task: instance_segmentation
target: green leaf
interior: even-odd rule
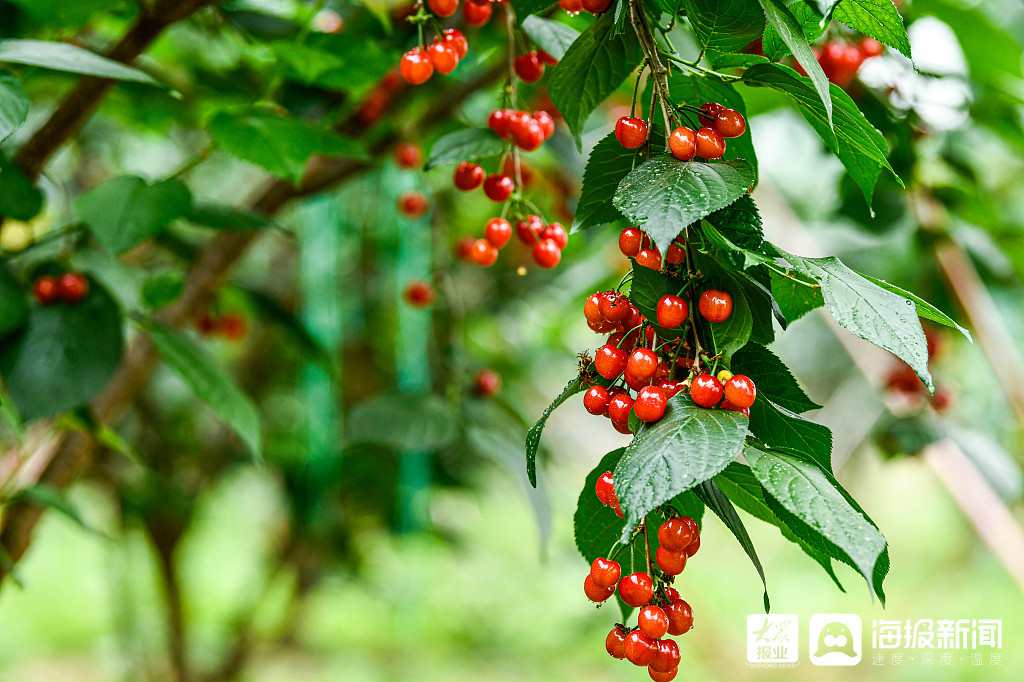
[[[699,43],[708,50],[720,52],[730,52],[740,49],[761,35],[765,28],[765,14],[753,0],[685,0],[686,13]]]
[[[820,99],[825,115],[827,127],[832,127],[833,105],[828,80],[819,64],[799,23],[781,0],[758,0],[762,7],[770,23],[778,33],[809,77]]]
[[[695,489],[699,497],[723,522],[736,538],[752,562],[762,581],[764,588],[763,600],[765,612],[770,612],[770,603],[764,571],[752,542],[742,522],[728,498],[713,480],[707,480],[698,485]]]
[[[561,61],[570,45],[578,38],[579,32],[563,23],[534,16],[527,16],[522,22],[522,28],[538,47],[542,48],[557,61]]]
[[[614,195],[620,183],[639,160],[639,150],[630,150],[622,147],[612,131],[595,145],[588,158],[583,177],[581,194],[577,204],[572,232],[577,232],[622,219],[623,215],[613,204]],[[659,127],[650,132],[652,148],[663,144],[664,138]]]
[[[0,339],[2,339],[22,326],[28,317],[29,309],[27,295],[11,274],[6,264],[0,264]]]
[[[886,547],[886,540],[866,515],[852,505],[845,490],[829,475],[814,465],[789,454],[749,447],[744,452],[753,473],[765,490],[780,506],[816,532],[843,556],[836,557],[850,561],[865,578],[870,586],[876,583],[876,591],[881,597],[880,580],[875,578],[876,568],[888,563],[883,557]]]
[[[810,3],[803,0],[799,0],[786,5],[800,25],[802,31],[808,42],[814,42],[824,33],[823,16],[820,11]],[[762,51],[769,60],[774,62],[790,54],[790,50],[777,31],[773,26],[767,26],[762,41]]]
[[[137,69],[118,62],[107,59],[87,50],[68,43],[17,39],[0,39],[0,62],[15,63],[74,73],[96,76],[109,79],[138,82],[148,84],[158,84],[155,80],[147,74]]]
[[[141,290],[141,296],[146,305],[152,309],[159,309],[171,303],[179,297],[185,288],[185,274],[178,270],[170,270],[157,273],[146,279]]]
[[[762,55],[741,53],[733,54],[726,54],[708,53],[707,58],[712,68],[719,71],[730,68],[747,68],[756,64],[768,63],[768,59]]]
[[[641,226],[663,253],[684,227],[733,202],[747,192],[756,179],[756,174],[748,161],[738,160],[711,163],[695,161],[682,162],[670,155],[661,155],[651,159],[632,171],[621,181],[613,201],[614,205],[634,224]]]
[[[262,449],[262,428],[259,412],[254,402],[235,384],[203,349],[186,337],[150,318],[139,317],[135,319],[147,333],[169,367],[174,370],[191,389],[199,399],[215,411],[242,441],[254,458],[260,458]]]
[[[488,128],[471,128],[446,134],[435,142],[425,167],[428,170],[441,165],[466,161],[474,161],[499,155],[505,150],[505,142]]]
[[[856,273],[869,281],[889,291],[914,301],[917,307],[917,312],[919,316],[948,327],[954,328],[961,332],[968,340],[974,342],[968,330],[958,324],[945,314],[923,299],[912,293],[885,281],[862,273]]]
[[[627,448],[614,473],[615,485],[628,529],[635,527],[639,520],[657,506],[719,473],[742,449],[747,430],[747,418],[737,411],[699,408],[686,395],[678,394],[669,401],[665,415],[656,423],[642,430]]]
[[[761,217],[752,197],[747,193],[728,206],[707,216],[705,220],[715,226],[719,233],[732,244],[742,249],[753,250],[758,249],[763,241],[763,231]]]
[[[577,141],[577,147],[581,148],[580,134],[586,121],[595,108],[617,89],[622,82],[631,74],[642,59],[639,43],[634,32],[628,31],[617,37],[610,37],[614,12],[604,12],[572,44],[551,73],[548,84],[548,90],[553,103],[562,114],[567,125]]]
[[[522,24],[529,15],[538,13],[554,4],[554,0],[510,0],[510,3],[515,11],[515,15],[517,19],[518,23]]]
[[[286,66],[290,75],[300,82],[310,85],[317,84],[322,77],[338,71],[344,67],[345,61],[340,57],[325,50],[319,49],[308,44],[302,44],[294,40],[276,41],[269,44],[277,63]]]
[[[716,79],[693,75],[685,75],[682,70],[676,70],[670,80],[670,88],[674,97],[691,104],[698,106],[710,101],[717,102],[737,111],[747,117],[747,107],[743,98],[730,83],[726,83]],[[746,159],[755,171],[755,185],[758,164],[752,140],[750,126],[740,137],[729,139],[723,158],[727,160],[734,159]]]
[[[175,179],[167,180],[151,185],[139,177],[131,176],[121,176],[108,181],[76,198],[74,206],[77,218],[86,223],[95,237],[107,250],[116,255],[125,252],[143,241],[162,232],[172,221],[189,213],[192,200],[191,193],[183,183]]]
[[[723,362],[729,363],[733,353],[745,346],[750,339],[753,329],[753,316],[748,301],[749,290],[745,287],[744,282],[717,261],[699,254],[695,263],[698,270],[707,275],[706,284],[712,287],[727,292],[732,299],[733,307],[731,314],[725,321],[717,323],[706,322],[702,317],[695,318],[699,324],[703,324],[714,345],[715,354],[721,354]]]
[[[28,180],[18,167],[0,152],[0,198],[0,215],[17,220],[26,221],[30,220],[40,212],[43,204],[43,194],[33,183]]]
[[[770,349],[758,344],[749,344],[733,355],[731,367],[734,373],[743,374],[755,381],[758,398],[766,397],[779,406],[796,413],[800,413],[822,407],[808,398],[786,366]]]
[[[750,433],[772,448],[789,450],[805,459],[814,463],[824,470],[831,473],[832,433],[828,428],[805,418],[776,404],[770,399],[759,394],[750,409]]]
[[[217,144],[233,156],[261,167],[273,175],[290,179],[297,184],[301,179],[308,159],[314,154],[337,157],[346,157],[362,161],[368,159],[366,152],[359,144],[323,128],[303,120],[264,113],[252,113],[244,115],[234,115],[224,112],[215,115],[210,124],[210,131]]]
[[[792,323],[810,311],[824,305],[824,299],[822,295],[820,285],[812,279],[796,273],[782,274],[772,270],[770,275],[771,279],[771,293],[788,323]]]
[[[21,127],[28,115],[30,103],[18,79],[12,74],[0,71],[0,144]]]
[[[675,296],[686,282],[682,277],[670,277],[650,268],[638,265],[632,260],[633,277],[630,285],[629,300],[644,316],[653,327],[659,338],[666,339],[675,339],[683,334],[684,325],[673,329],[666,329],[657,324],[657,306],[662,297],[670,294]]]
[[[21,489],[5,502],[9,503],[27,501],[42,507],[50,508],[68,518],[82,529],[102,535],[101,533],[86,523],[76,507],[70,503],[62,493],[50,486],[43,484],[37,484]]]
[[[450,444],[458,434],[457,422],[449,406],[440,397],[430,394],[422,395],[387,393],[364,402],[353,408],[347,421],[347,437],[351,443],[372,443],[392,448],[400,452],[420,452],[433,451]]]
[[[909,59],[911,58],[911,47],[901,15],[892,0],[840,0],[832,14],[835,19],[860,32],[896,49]]]
[[[917,312],[917,304],[912,300],[873,283],[849,268],[836,258],[803,258],[784,253],[783,257],[795,268],[821,285],[826,308],[839,324],[854,334],[899,357],[912,368],[930,390],[934,390],[928,367],[927,345]]]
[[[25,421],[61,413],[86,404],[104,388],[120,362],[123,345],[123,333],[120,314],[114,299],[99,283],[91,280],[89,293],[84,300],[74,305],[56,304],[44,307],[32,305],[22,331],[0,343],[0,373],[17,408]]]
[[[273,221],[266,217],[258,214],[234,208],[223,204],[205,203],[193,207],[187,217],[190,222],[221,230],[253,231],[268,228],[274,225]]]
[[[587,387],[579,374],[571,380],[559,395],[544,411],[536,423],[528,430],[525,443],[526,453],[526,462],[528,477],[532,486],[536,487],[537,483],[536,474],[536,456],[539,446],[540,439],[547,420],[555,409],[565,403],[570,397],[584,391]],[[587,372],[593,372],[592,365]]]

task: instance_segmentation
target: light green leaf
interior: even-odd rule
[[[832,14],[835,19],[860,32],[896,49],[909,59],[911,55],[911,47],[901,15],[892,0],[840,0]]]
[[[763,34],[766,22],[765,14],[754,0],[685,0],[684,5],[688,19],[700,44],[708,50],[719,52],[732,52],[740,49]]]
[[[919,316],[949,327],[954,328],[961,332],[968,340],[973,342],[970,332],[931,304],[914,294],[880,279],[861,273],[857,273],[869,281],[889,291],[914,301],[917,307],[917,312]]]
[[[26,120],[30,104],[19,80],[12,74],[0,71],[0,144],[21,127]]]
[[[561,61],[570,45],[578,38],[579,32],[563,23],[534,16],[527,16],[522,22],[522,28],[538,47],[542,48],[557,61]]]
[[[108,181],[76,198],[74,206],[76,217],[87,224],[91,232],[106,249],[115,255],[123,253],[141,242],[162,232],[172,221],[189,213],[192,207],[191,193],[183,183],[175,179],[167,180],[151,185],[139,177],[131,176],[121,176]]]
[[[450,444],[458,434],[457,424],[451,409],[443,400],[434,395],[421,395],[388,393],[373,398],[354,407],[347,421],[347,436],[351,443],[372,443],[389,447],[401,452],[413,452],[432,451]]]
[[[771,294],[789,324],[799,319],[808,312],[824,305],[824,299],[821,293],[821,287],[815,280],[797,273],[780,274],[772,269],[771,274]]]
[[[158,84],[155,80],[147,74],[137,69],[115,61],[110,60],[87,50],[68,43],[33,40],[13,39],[0,40],[0,62],[15,63],[118,80],[138,82],[148,84]]]
[[[824,32],[823,15],[812,3],[805,0],[797,0],[786,5],[800,25],[802,31],[808,42],[815,42]],[[769,60],[774,62],[792,53],[789,48],[773,26],[767,26],[762,41],[762,51]]]

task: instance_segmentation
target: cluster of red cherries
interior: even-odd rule
[[[669,136],[670,150],[675,157],[683,161],[689,161],[697,157],[709,160],[720,159],[726,151],[726,139],[740,136],[746,131],[746,121],[741,113],[716,102],[707,102],[701,106],[697,115],[701,125],[696,131],[692,128],[685,126],[676,127]],[[637,149],[647,141],[649,130],[647,123],[642,119],[624,115],[616,124],[615,133],[617,139],[626,149]]]
[[[443,31],[428,48],[421,45],[410,50],[403,55],[399,63],[399,72],[404,80],[413,85],[422,84],[431,78],[435,70],[444,75],[450,74],[457,66],[460,60],[465,57],[468,51],[468,42],[462,32],[457,29],[451,28]]]
[[[545,224],[540,215],[529,215],[517,221],[514,231],[519,241],[530,248],[533,261],[539,266],[546,269],[554,268],[560,262],[562,250],[567,246],[568,234],[563,226],[556,222]],[[465,237],[456,244],[456,257],[462,261],[488,267],[496,262],[499,250],[509,243],[513,234],[512,224],[504,218],[496,217],[486,222],[483,238]]]
[[[829,81],[841,87],[847,86],[857,74],[862,63],[868,58],[880,56],[884,51],[883,45],[873,38],[863,37],[860,41],[855,43],[838,40],[831,40],[827,42],[820,48],[814,48],[815,57]],[[800,65],[796,63],[795,67],[798,72],[807,75]]]
[[[612,0],[558,0],[560,7],[570,14],[575,14],[582,11],[586,11],[594,15],[602,13],[608,9],[612,4]]]
[[[48,306],[60,302],[68,304],[76,304],[85,299],[89,291],[89,280],[84,274],[73,272],[67,272],[59,276],[44,275],[39,277],[34,281],[32,290],[35,300],[42,306]]]
[[[248,330],[248,324],[243,314],[236,312],[230,312],[221,314],[207,311],[197,314],[194,319],[197,330],[204,336],[215,336],[219,335],[231,341],[238,341],[244,338]]]

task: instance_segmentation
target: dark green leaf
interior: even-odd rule
[[[915,302],[919,316],[949,327],[957,329],[969,340],[973,342],[971,334],[965,329],[945,314],[923,299],[912,293],[885,281],[860,273],[856,273],[882,288],[911,300]]]
[[[563,115],[566,123],[580,147],[580,135],[587,119],[597,106],[616,90],[641,61],[642,56],[638,40],[631,30],[618,37],[610,37],[614,16],[613,12],[605,12],[573,42],[551,74],[548,84],[548,90],[553,103]]]
[[[387,393],[373,398],[354,407],[347,421],[347,436],[351,443],[373,443],[389,447],[401,452],[419,452],[436,450],[451,443],[457,435],[457,422],[448,405],[439,396]]]
[[[581,376],[577,376],[566,385],[561,393],[544,411],[536,423],[528,430],[526,438],[526,461],[528,477],[531,484],[536,488],[536,456],[542,432],[551,413],[572,396],[584,391],[588,387],[583,383]],[[593,365],[587,370],[593,372]]]
[[[0,197],[0,215],[17,220],[26,221],[31,219],[39,213],[43,204],[43,194],[33,183],[29,181],[17,166],[0,153]]]
[[[107,290],[92,280],[88,296],[76,305],[57,304],[44,307],[31,306],[26,324],[21,331],[0,344],[0,373],[16,406],[26,421],[67,411],[85,404],[103,389],[113,374],[122,356],[123,334],[120,312]]]
[[[538,13],[554,4],[553,0],[510,0],[510,3],[515,11],[515,13],[518,23],[522,24],[529,15]]]
[[[626,519],[626,529],[633,528],[641,518],[656,507],[715,475],[737,456],[742,449],[747,430],[747,419],[740,413],[728,410],[706,409],[696,406],[687,395],[679,394],[670,400],[665,415],[656,423],[642,430],[628,447],[614,474],[616,490]]]
[[[580,198],[577,204],[572,232],[576,232],[622,219],[623,215],[613,204],[614,195],[620,183],[639,161],[640,157],[638,150],[630,150],[623,147],[612,132],[595,145],[589,156],[584,173]],[[664,139],[660,128],[651,131],[651,145],[655,148],[663,144]]]
[[[772,402],[769,398],[759,395],[750,409],[750,433],[772,448],[791,450],[803,458],[814,463],[824,470],[831,473],[832,433],[827,427],[809,420]]]
[[[12,74],[0,71],[0,144],[20,128],[27,118],[30,104],[19,80]]]
[[[189,213],[191,209],[192,196],[187,187],[178,180],[167,180],[151,185],[136,176],[121,176],[108,181],[77,197],[74,205],[76,217],[87,224],[94,236],[107,250],[116,255],[126,251],[143,241],[162,232],[172,221]]]
[[[790,324],[812,310],[824,305],[824,299],[822,295],[820,285],[812,279],[794,272],[784,275],[772,270],[771,275],[771,292],[782,313]]]
[[[743,53],[729,54],[715,54],[713,53],[706,56],[712,68],[719,71],[730,68],[746,68],[757,64],[768,63],[769,59],[759,54],[747,54]]]
[[[534,16],[527,16],[522,22],[522,28],[538,47],[542,48],[556,60],[560,61],[569,47],[579,37],[579,32],[563,23]]]
[[[68,43],[31,40],[5,39],[0,41],[0,62],[16,63],[56,70],[102,77],[111,79],[156,84],[155,80],[145,73],[135,68],[107,59],[87,50]]]
[[[750,164],[742,159],[711,163],[695,161],[682,162],[670,155],[661,155],[651,159],[629,173],[620,183],[613,203],[632,223],[641,226],[663,253],[684,227],[733,202],[747,192],[756,179],[756,174]]]
[[[763,233],[761,217],[752,197],[748,195],[744,195],[730,205],[707,216],[705,220],[713,225],[729,242],[743,249],[755,250],[760,247],[763,240]]]
[[[216,229],[227,230],[250,231],[269,228],[274,224],[269,218],[260,215],[221,204],[205,203],[193,207],[192,211],[188,215],[188,221]]]
[[[441,165],[466,161],[475,161],[481,159],[500,155],[505,150],[505,143],[492,131],[487,128],[472,128],[449,133],[436,141],[424,168],[428,170]]]
[[[740,49],[761,35],[765,28],[765,14],[754,0],[685,0],[684,5],[689,20],[699,43],[708,50],[720,52],[730,52]]]
[[[766,397],[777,405],[793,412],[800,413],[822,407],[808,398],[786,366],[770,349],[758,344],[749,344],[733,355],[731,368],[734,373],[747,375],[755,382],[758,397]]]
[[[170,270],[157,273],[146,279],[141,290],[141,296],[146,305],[152,309],[159,309],[171,303],[179,297],[184,290],[185,284],[184,272],[176,270]]]
[[[897,8],[891,0],[840,0],[833,13],[834,18],[861,33],[871,37],[898,50],[908,58],[911,58],[911,48],[903,21]]]
[[[820,11],[809,2],[801,0],[786,5],[800,25],[802,31],[808,42],[815,42],[823,33],[825,28],[822,23],[824,18]],[[774,26],[767,26],[762,41],[762,49],[764,54],[769,60],[774,62],[792,53]]]
[[[0,263],[0,340],[22,326],[27,319],[29,311],[27,294],[10,273],[6,265]]]

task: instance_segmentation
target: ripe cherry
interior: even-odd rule
[[[590,413],[596,415],[603,415],[607,413],[610,400],[609,392],[604,387],[595,385],[589,388],[584,395],[584,407]]]
[[[726,399],[721,402],[720,408],[724,410],[728,410],[740,412],[749,418],[750,416],[750,407],[742,408],[734,404]]]
[[[472,257],[474,262],[483,267],[488,267],[494,264],[498,257],[498,249],[485,239],[477,239],[473,246]]]
[[[670,586],[664,586],[664,594],[668,604],[680,598],[679,593],[676,589]]]
[[[627,257],[636,257],[641,249],[643,238],[643,232],[637,227],[625,227],[619,235],[619,247],[621,252]]]
[[[626,604],[635,608],[643,607],[649,603],[653,595],[654,586],[651,577],[647,573],[639,572],[635,572],[621,579],[618,588],[620,597]]]
[[[617,121],[615,128],[615,136],[622,146],[628,149],[635,149],[639,147],[646,141],[648,133],[648,127],[645,121],[641,119],[624,116]]]
[[[88,295],[89,289],[89,280],[82,274],[73,272],[69,272],[62,275],[58,280],[57,285],[59,298],[66,303],[71,304],[75,304],[80,302]]]
[[[684,387],[681,381],[657,379],[653,383],[653,385],[661,388],[665,395],[667,400],[669,400],[681,391],[682,391]]]
[[[720,382],[713,377],[707,374],[702,374],[693,378],[690,390],[691,399],[698,405],[708,408],[713,407],[719,403],[722,397],[723,392],[723,388]]]
[[[426,197],[420,192],[413,191],[401,195],[398,202],[398,207],[401,213],[407,217],[412,218],[419,218],[425,215],[429,208],[429,203]]]
[[[725,108],[720,111],[715,118],[713,126],[716,131],[720,133],[723,138],[734,138],[743,134],[746,129],[746,121],[742,114],[736,110]]]
[[[500,389],[501,385],[501,377],[497,372],[491,369],[486,368],[478,371],[474,377],[473,387],[473,391],[478,397],[487,398],[493,397]]]
[[[669,143],[670,149],[674,156],[683,161],[690,161],[697,155],[697,139],[695,131],[689,127],[681,126],[672,131],[669,138]]]
[[[521,149],[525,151],[534,151],[540,147],[546,138],[543,129],[539,123],[531,117],[531,118],[513,131],[513,135],[516,145]]]
[[[533,113],[533,118],[541,128],[544,134],[544,140],[549,139],[554,134],[555,128],[555,122],[551,115],[546,111],[542,110],[538,110]]]
[[[628,424],[629,417],[634,405],[634,399],[628,395],[630,394],[622,392],[612,396],[609,403],[608,414],[612,421],[622,424]]]
[[[680,518],[690,529],[692,539],[691,543],[699,538],[700,528],[697,522],[693,518],[688,516],[685,516]]]
[[[700,538],[698,534],[694,539],[685,551],[686,557],[691,557],[695,555],[698,551],[700,547]]]
[[[667,329],[672,329],[678,327],[687,319],[689,312],[688,303],[683,299],[674,295],[665,295],[659,301],[657,308],[657,320],[659,325]]]
[[[666,673],[658,672],[652,667],[648,667],[649,675],[654,682],[672,682],[676,677],[678,673],[678,667]]]
[[[665,573],[669,575],[677,575],[683,572],[685,568],[687,557],[684,552],[671,552],[664,547],[660,546],[656,549],[655,556],[655,561],[658,567]]]
[[[624,435],[632,435],[632,431],[629,429],[628,422],[621,422],[612,420],[612,425],[615,430],[620,433]],[[616,512],[621,518],[623,515],[620,509],[616,508]]]
[[[523,81],[527,83],[533,83],[537,81],[542,77],[544,70],[544,66],[536,52],[528,52],[515,59],[514,64],[514,69],[518,77]]]
[[[869,37],[864,37],[859,44],[859,49],[864,59],[882,55],[884,51],[884,46],[880,42],[873,38]]]
[[[605,471],[598,479],[596,485],[596,494],[598,498],[605,506],[618,507],[619,503],[614,487],[613,475],[611,471]]]
[[[653,639],[644,634],[641,630],[637,629],[629,633],[626,637],[624,645],[624,651],[626,659],[638,666],[647,666],[653,661],[657,654],[658,650],[658,645]]]
[[[658,606],[648,604],[641,609],[638,618],[638,625],[640,630],[649,637],[655,640],[659,639],[665,635],[668,629],[669,621],[667,614]]]
[[[537,242],[532,249],[532,257],[535,263],[541,268],[550,269],[558,265],[561,257],[561,250],[555,240],[548,238],[544,238]]]
[[[622,625],[616,625],[609,633],[606,638],[606,651],[613,657],[622,660],[625,656],[624,645],[627,634],[626,631]]]
[[[610,332],[617,328],[617,326],[614,322],[610,322],[602,318],[599,322],[596,323],[589,320],[586,322],[589,328],[596,333],[602,334]]]
[[[498,174],[493,174],[486,177],[483,184],[484,192],[487,197],[493,201],[498,202],[504,202],[510,197],[515,188],[514,182],[510,176]]]
[[[582,8],[591,13],[596,15],[606,11],[611,4],[612,0],[581,0]]]
[[[490,3],[482,4],[476,4],[475,2],[470,1],[462,3],[462,11],[463,17],[468,25],[476,27],[485,25],[490,19],[493,11]]]
[[[456,258],[461,262],[468,263],[473,262],[473,247],[476,241],[475,237],[467,236],[462,238],[457,242],[454,250]]]
[[[643,248],[638,253],[636,257],[637,264],[646,267],[656,270],[661,270],[661,254],[656,248]]]
[[[708,160],[712,160],[721,158],[725,151],[725,141],[722,135],[718,131],[713,128],[707,127],[701,127],[696,134],[696,150],[697,156]]]
[[[581,0],[559,0],[559,5],[568,13],[577,13],[583,10]]]
[[[605,345],[597,349],[595,353],[595,367],[598,373],[606,379],[614,379],[621,375],[626,367],[628,356],[625,350],[613,346]]]
[[[464,34],[456,28],[445,29],[442,33],[442,39],[446,42],[450,43],[455,49],[460,60],[465,57],[468,51],[468,42]]]
[[[673,673],[678,669],[681,658],[681,655],[677,643],[673,640],[665,639],[658,642],[659,650],[654,660],[650,665],[651,670],[660,673]],[[667,614],[666,616],[666,628],[667,626]]]
[[[711,126],[718,113],[726,107],[716,102],[707,102],[700,107],[702,114],[697,115],[701,126]]]
[[[621,568],[618,562],[604,558],[598,557],[592,562],[590,576],[595,584],[601,588],[614,588],[618,583],[621,573]]]
[[[407,285],[403,293],[404,298],[408,304],[414,307],[421,308],[428,306],[434,301],[434,290],[429,284],[420,280],[414,280]]]
[[[402,77],[409,83],[415,85],[421,84],[425,82],[432,76],[434,69],[432,62],[427,54],[422,51],[418,46],[404,54],[400,61],[399,69]]]
[[[756,399],[756,388],[753,381],[748,377],[744,375],[735,375],[724,384],[724,393],[726,400],[734,405],[741,410],[750,407]]]
[[[633,375],[628,370],[623,373],[624,380],[629,389],[634,391],[638,391],[651,384],[651,379],[645,379],[639,378]]]
[[[496,109],[489,114],[487,126],[500,137],[505,138],[509,133],[510,121],[510,117],[512,113],[512,109]]]
[[[466,161],[462,161],[456,168],[453,175],[453,183],[459,190],[466,191],[470,191],[475,189],[483,183],[485,175],[484,169],[479,165]]]
[[[666,520],[659,528],[657,534],[660,545],[668,551],[675,552],[683,552],[692,540],[693,536],[689,525],[679,517]]]
[[[428,55],[435,70],[443,75],[447,75],[454,71],[459,62],[458,54],[452,44],[442,41],[435,41],[427,50]]]
[[[543,220],[538,215],[528,215],[525,219],[517,221],[516,226],[516,232],[517,236],[522,243],[529,245],[533,245],[540,239],[540,235],[544,228]]]
[[[245,337],[248,327],[245,317],[238,313],[229,313],[222,316],[217,324],[218,331],[226,338],[233,341],[238,341]]]
[[[666,262],[672,265],[677,265],[685,260],[685,250],[678,244],[674,242],[669,247],[666,253],[666,257],[665,258]]]
[[[604,292],[596,292],[588,296],[585,302],[583,312],[588,322],[593,322],[604,321],[604,318],[600,311],[600,302],[604,295]]]
[[[407,142],[398,145],[394,151],[394,158],[398,166],[404,169],[418,169],[422,164],[423,159],[421,150],[417,145]]]
[[[634,412],[639,419],[649,423],[658,421],[664,414],[666,410],[668,399],[662,389],[657,386],[646,386],[640,389],[634,403]]]
[[[588,599],[596,603],[600,603],[606,600],[613,595],[615,591],[615,587],[607,588],[603,588],[596,585],[593,581],[592,577],[588,574],[585,579],[584,584],[584,591]]]
[[[629,317],[630,311],[630,304],[627,298],[615,292],[611,292],[600,298],[599,303],[599,309],[604,319],[613,322],[620,322]]]
[[[692,610],[688,603],[681,599],[679,599],[667,605],[664,609],[669,618],[669,624],[668,633],[675,636],[684,634],[692,627],[693,621],[693,615]]]
[[[717,323],[725,321],[731,314],[733,305],[730,295],[726,292],[710,289],[703,292],[699,298],[698,303],[698,309],[701,315],[710,322]]]
[[[545,227],[540,234],[540,239],[551,239],[557,244],[559,249],[563,249],[567,246],[568,240],[568,234],[565,229],[560,223],[554,222]]]
[[[427,0],[427,5],[434,14],[441,17],[447,17],[452,15],[457,9],[459,4],[458,0]]]
[[[640,380],[647,381],[653,377],[658,367],[658,357],[655,352],[647,348],[638,348],[629,355],[625,371]]]
[[[558,60],[544,50],[538,48],[537,51],[538,56],[543,63],[547,65],[554,66],[558,65]]]
[[[512,235],[512,226],[508,221],[502,218],[492,218],[485,224],[484,235],[485,239],[497,249],[503,248],[509,241]]]

